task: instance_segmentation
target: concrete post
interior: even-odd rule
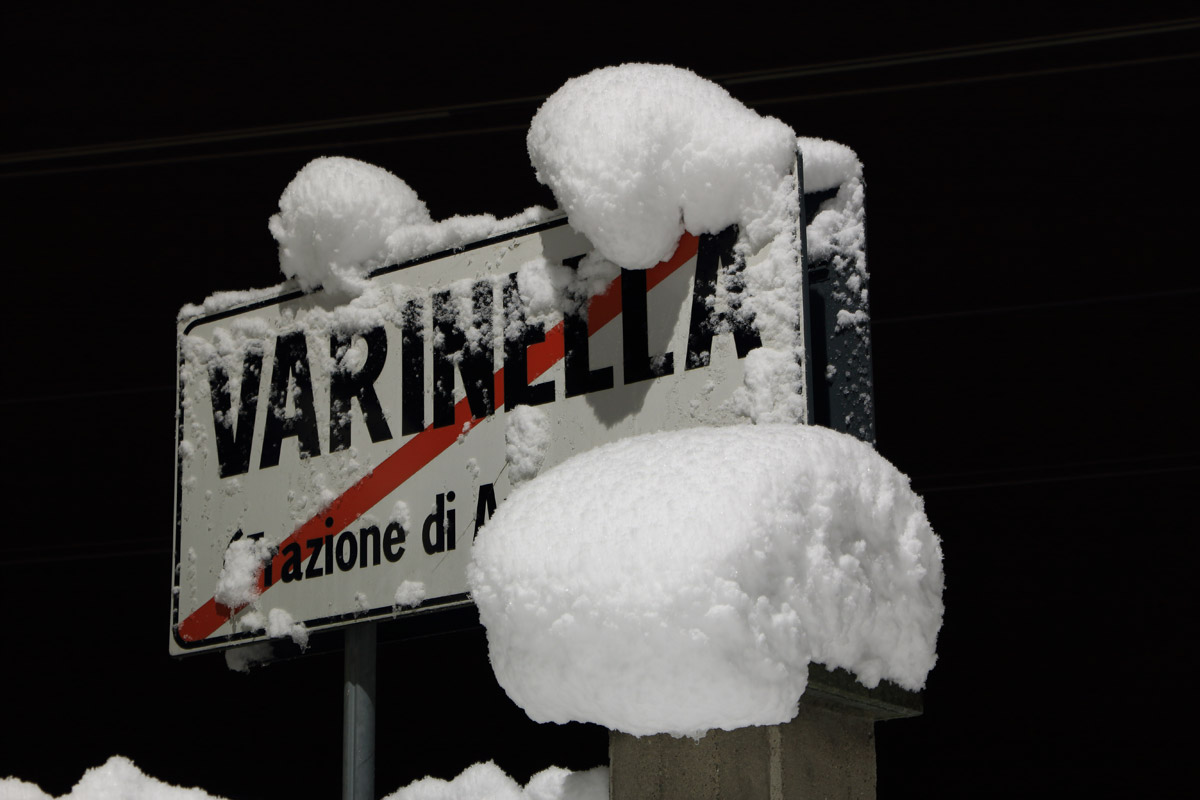
[[[886,684],[868,691],[843,671],[830,672],[814,666],[796,718],[783,725],[745,728],[733,731],[712,730],[699,740],[661,735],[640,738],[617,732],[610,733],[610,800],[714,800],[732,798],[739,800],[812,800],[817,798],[874,799],[876,775],[873,727],[876,721],[920,714],[920,697]]]

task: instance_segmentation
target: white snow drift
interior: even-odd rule
[[[601,767],[577,773],[557,767],[551,767],[531,777],[523,788],[491,761],[471,766],[451,781],[434,778],[421,779],[386,796],[384,800],[539,800],[606,800],[608,796],[608,768]],[[59,800],[223,800],[199,789],[174,786],[144,774],[128,758],[113,756],[104,765],[87,770],[71,792],[61,796]],[[0,778],[0,800],[55,800],[34,784],[11,778]]]
[[[697,429],[630,438],[574,457],[516,490],[479,534],[470,571],[472,593],[487,631],[493,669],[508,695],[536,721],[587,721],[635,734],[702,735],[707,729],[781,723],[794,717],[811,662],[849,669],[869,688],[885,677],[908,689],[920,689],[935,661],[935,642],[942,618],[941,548],[906,477],[862,441],[826,429],[788,424]]]
[[[104,765],[88,769],[69,794],[59,796],[62,800],[222,800],[197,788],[182,788],[164,782],[144,774],[127,757],[113,756]],[[4,800],[54,800],[54,798],[33,784],[13,778],[2,778],[0,782],[0,797]]]
[[[774,118],[765,118],[741,104],[719,86],[684,69],[664,65],[628,64],[599,70],[568,81],[546,101],[531,123],[526,143],[539,181],[549,186],[571,222],[607,258],[627,268],[648,268],[671,255],[682,233],[717,232],[736,222],[748,227],[771,214],[778,188],[793,164],[796,142],[789,127]]]

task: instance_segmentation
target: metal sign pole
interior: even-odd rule
[[[343,746],[343,800],[375,800],[374,786],[375,764],[375,711],[377,630],[375,622],[364,622],[345,628]]]

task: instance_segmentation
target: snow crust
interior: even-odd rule
[[[573,227],[588,237],[603,256],[625,268],[646,269],[671,255],[682,233],[717,233],[735,222],[752,229],[779,202],[776,194],[793,163],[796,142],[790,128],[776,119],[758,116],[717,85],[685,69],[665,65],[627,64],[598,70],[570,80],[544,102],[531,123],[526,144],[539,181],[549,186]]]
[[[607,800],[609,792],[608,768],[600,767],[581,772],[572,772],[555,766],[534,775],[523,788],[491,761],[471,766],[451,781],[430,777],[419,780],[386,796],[384,800],[508,800]]]
[[[907,478],[863,441],[827,429],[789,424],[695,429],[634,437],[580,454],[517,489],[478,535],[468,578],[487,633],[491,660],[499,684],[536,722],[586,721],[638,735],[662,733],[699,736],[709,729],[782,723],[795,716],[811,662],[848,669],[868,688],[887,678],[908,689],[920,689],[936,659],[935,644],[943,614],[941,547]]]

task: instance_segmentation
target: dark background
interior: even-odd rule
[[[317,155],[347,155],[384,166],[412,185],[436,217],[554,204],[529,167],[523,136],[540,100],[576,74],[623,61],[671,62],[723,83],[742,101],[806,134],[850,144],[866,165],[879,450],[912,478],[944,543],[947,613],[922,717],[877,726],[880,798],[1132,791],[1150,796],[1191,775],[1190,731],[1196,518],[1198,434],[1189,377],[1196,369],[1195,127],[1200,22],[1186,4],[1037,3],[953,13],[928,6],[725,12],[719,16],[622,14],[610,6],[444,13],[333,8],[308,19],[282,7],[244,15],[6,10],[0,24],[5,74],[0,123],[0,198],[3,228],[2,492],[8,512],[0,552],[3,624],[0,776],[16,775],[58,795],[114,753],[128,756],[152,776],[231,798],[336,797],[340,786],[341,655],[330,651],[236,675],[217,654],[176,661],[167,655],[174,428],[174,318],[179,307],[218,290],[268,286],[282,279],[266,221],[295,171]],[[584,769],[606,761],[606,732],[590,725],[535,725],[510,703],[493,679],[480,628],[381,644],[377,788],[382,795],[428,773],[447,778],[489,757],[521,781],[550,764]]]

